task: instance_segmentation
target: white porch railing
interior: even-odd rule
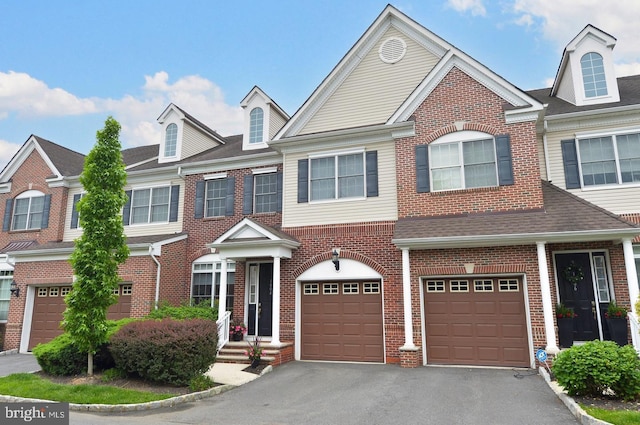
[[[640,325],[637,318],[634,313],[630,312],[628,313],[630,328],[632,343],[636,351],[640,354]]]
[[[230,328],[230,321],[231,313],[228,311],[226,311],[222,318],[221,318],[216,321],[218,333],[218,345],[217,350],[219,351],[223,346],[229,342]]]

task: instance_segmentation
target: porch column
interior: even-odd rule
[[[221,259],[220,284],[219,302],[218,309],[218,319],[221,319],[224,315],[226,311],[227,285],[227,262],[226,258]],[[214,293],[215,287],[215,269],[214,271],[214,276],[212,284],[213,285],[212,292],[212,304],[215,297]]]
[[[414,344],[413,337],[412,310],[411,299],[411,285],[410,262],[410,250],[405,248],[402,251],[403,300],[404,314],[405,344],[399,349],[404,350],[414,350],[417,348]]]
[[[280,257],[274,257],[273,266],[273,284],[272,307],[272,333],[271,344],[277,346],[281,346],[280,337],[280,273]]]
[[[638,300],[639,290],[637,273],[632,243],[632,239],[624,239],[622,242],[628,286],[631,308],[631,310],[637,318],[638,313],[636,310],[635,305]]]
[[[548,264],[546,254],[546,242],[536,242],[537,250],[537,254],[539,270],[542,302],[544,321],[545,332],[547,344],[545,349],[550,354],[557,354],[559,350],[556,339],[554,323],[554,310],[551,295]]]

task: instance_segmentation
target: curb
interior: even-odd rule
[[[139,411],[144,411],[167,407],[174,407],[174,406],[199,400],[215,396],[236,388],[238,386],[226,384],[222,385],[200,392],[191,393],[162,400],[150,402],[134,404],[117,404],[113,405],[99,404],[81,404],[69,403],[69,411],[113,413]],[[60,403],[57,401],[26,398],[12,396],[0,395],[0,402],[10,403],[19,402]],[[270,372],[274,369],[270,365],[262,371],[259,377]]]
[[[609,423],[592,417],[583,409],[569,396],[563,390],[557,383],[551,380],[547,371],[543,367],[538,368],[539,373],[558,397],[575,417],[579,420],[582,425],[612,425]]]

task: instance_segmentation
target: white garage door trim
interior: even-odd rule
[[[528,349],[530,361],[529,368],[535,368],[535,362],[533,336],[533,332],[531,320],[530,304],[528,290],[528,283],[526,274],[517,275],[511,274],[484,274],[482,275],[468,275],[460,276],[466,279],[489,278],[487,277],[500,278],[516,277],[521,280],[524,299],[525,312],[525,316],[527,331]],[[425,286],[424,281],[428,279],[437,278],[442,278],[443,276],[419,276],[419,294],[420,308],[421,330],[421,338],[423,365],[428,365],[426,337],[425,300]],[[457,276],[445,276],[447,278],[453,278]],[[539,331],[544,333],[544,328]],[[467,367],[475,367],[473,366],[464,366]]]

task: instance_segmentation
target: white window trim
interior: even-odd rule
[[[132,192],[130,201],[130,205],[129,226],[149,226],[165,224],[169,223],[169,217],[171,213],[171,184],[160,184],[156,185],[141,187],[130,188],[131,192]],[[167,219],[164,221],[157,221],[151,222],[151,211],[152,207],[151,202],[152,201],[153,189],[158,189],[161,188],[169,188],[169,198],[167,214]],[[143,190],[151,190],[150,194],[148,207],[147,222],[141,223],[132,223],[133,213],[133,205],[134,193],[137,191],[141,191]]]
[[[184,127],[184,122],[178,118],[174,115],[172,115],[169,120],[163,123],[162,133],[161,137],[161,141],[158,154],[158,163],[174,162],[180,159],[182,154],[182,143]],[[166,134],[166,128],[171,124],[177,124],[176,152],[174,156],[165,156]],[[172,114],[176,114],[173,111]]]
[[[192,262],[190,291],[188,299],[193,300],[193,295],[194,273],[211,273],[212,275],[211,301],[214,301],[217,294],[215,290],[216,284],[215,277],[216,273],[221,273],[221,268],[222,260],[218,254],[208,254],[197,259]],[[236,262],[233,260],[227,260],[227,274],[236,272]],[[195,270],[196,265],[203,265],[212,265],[211,269],[199,271]]]
[[[601,132],[588,132],[575,134],[577,159],[579,168],[580,178],[580,186],[583,191],[589,191],[612,190],[630,187],[640,187],[640,182],[622,182],[622,174],[620,166],[620,162],[617,144],[617,136],[621,135],[640,134],[640,128],[636,127],[621,129],[613,131]],[[592,138],[601,138],[603,137],[611,137],[613,142],[614,150],[614,157],[616,168],[617,183],[611,183],[592,185],[584,185],[584,174],[582,168],[582,162],[580,148],[580,141]]]
[[[177,123],[172,122],[167,124],[167,125],[164,129],[164,139],[162,156],[165,158],[175,159],[178,155],[178,139],[179,127]],[[166,154],[167,144],[167,132],[168,128],[172,125],[175,125],[176,127],[175,151],[173,155],[168,155]]]
[[[10,229],[17,232],[24,231],[37,230],[42,228],[42,220],[39,227],[29,227],[29,219],[31,215],[31,207],[33,198],[43,197],[46,195],[42,192],[34,189],[30,189],[21,193],[15,197],[13,202],[11,214],[11,224]],[[16,201],[22,199],[29,199],[29,205],[27,211],[27,220],[25,224],[25,228],[17,229],[14,228],[15,220],[15,215]],[[44,214],[44,208],[43,211]]]
[[[224,173],[219,173],[206,175],[202,178],[205,180],[207,180],[222,179],[227,178],[227,174],[226,172]]]
[[[257,197],[256,188],[257,190],[256,178],[257,176],[270,175],[276,175],[277,171],[277,167],[273,167],[271,172],[263,172],[253,173],[253,185],[252,202],[253,206],[252,211],[253,214],[269,214],[277,212],[277,208],[272,211],[268,211],[256,212],[257,208]],[[277,197],[278,193],[277,188],[275,193],[276,199],[276,205],[277,203]],[[276,186],[277,184],[277,175],[276,177]],[[266,194],[260,194],[263,196]]]
[[[500,186],[500,177],[498,173],[498,166],[496,142],[495,136],[487,133],[476,131],[466,130],[464,131],[454,132],[443,136],[428,144],[429,172],[429,177],[431,184],[431,192],[444,192],[460,190],[466,190]],[[469,188],[465,186],[465,167],[463,153],[463,143],[474,141],[486,140],[490,138],[493,142],[494,165],[496,180],[496,185],[486,186],[481,186]],[[437,189],[433,188],[433,172],[431,147],[433,146],[456,143],[458,147],[459,162],[461,181],[462,187],[442,189]]]
[[[222,173],[215,175],[215,177],[210,176],[210,178],[206,179],[204,194],[204,218],[209,218],[224,217],[225,213],[223,210],[223,214],[219,215],[208,215],[207,212],[208,211],[207,206],[207,202],[209,198],[207,197],[208,189],[208,182],[219,181],[223,180],[227,178],[227,173]],[[218,197],[214,199],[219,199]]]
[[[366,158],[366,151],[364,147],[360,147],[353,149],[349,149],[320,153],[308,154],[309,164],[309,171],[307,185],[308,183],[309,204],[316,204],[342,202],[358,201],[367,199],[366,192],[367,194]],[[347,197],[343,198],[338,197],[337,158],[340,156],[352,155],[353,154],[362,154],[363,164],[363,192],[362,196]],[[311,160],[316,159],[329,158],[332,157],[336,159],[336,165],[334,178],[335,182],[335,198],[314,200],[312,199],[311,180]]]
[[[259,174],[264,174],[277,173],[278,169],[277,167],[270,167],[266,168],[254,169],[251,170],[252,174],[256,175]]]

